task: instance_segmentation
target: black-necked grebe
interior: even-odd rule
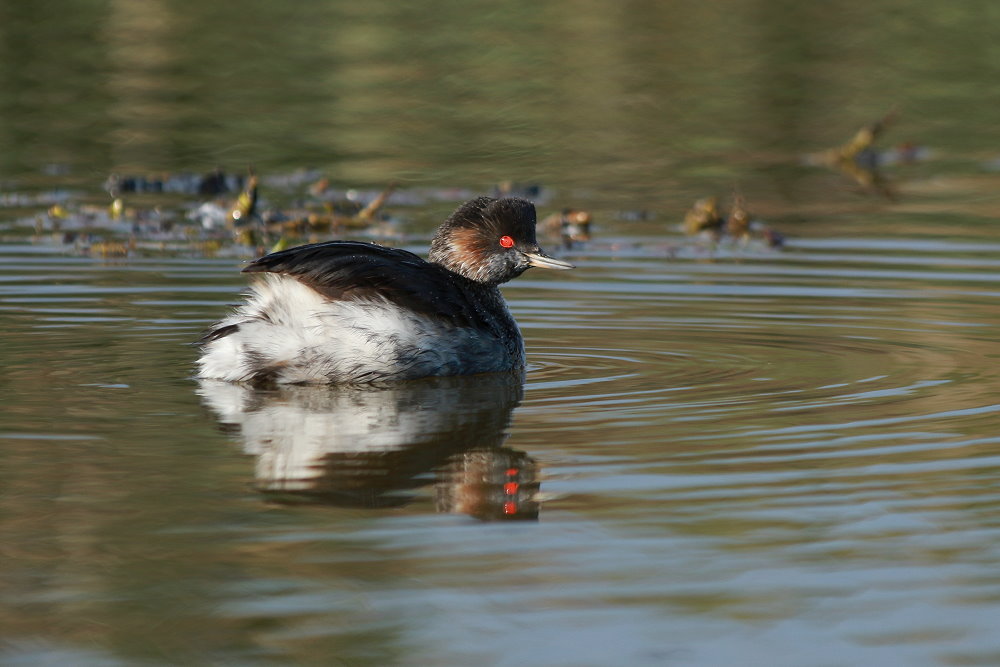
[[[523,367],[525,358],[523,338],[497,286],[516,277],[531,267],[570,269],[572,264],[547,256],[536,244],[534,205],[524,199],[480,197],[461,205],[437,230],[426,261],[412,253],[365,242],[337,241],[305,245],[267,255],[250,263],[243,272],[266,274],[252,286],[246,302],[231,316],[213,325],[201,339],[200,377],[258,384],[283,383],[361,383],[514,370]]]

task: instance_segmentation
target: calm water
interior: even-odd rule
[[[234,664],[461,665],[994,665],[1000,663],[1000,348],[999,127],[995,4],[845,3],[490,4],[248,3],[222,9],[210,2],[74,2],[58,17],[43,2],[0,6],[0,366],[4,388],[0,423],[0,663],[19,665]],[[429,380],[378,390],[307,388],[261,391],[192,380],[193,339],[234,302],[245,283],[238,266],[256,250],[204,231],[184,214],[205,201],[194,194],[125,196],[125,205],[176,217],[169,229],[102,221],[107,174],[241,173],[252,162],[262,175],[262,198],[292,207],[319,174],[367,194],[397,181],[382,241],[420,251],[437,222],[462,199],[506,179],[541,184],[540,215],[573,205],[594,213],[594,240],[558,252],[578,265],[574,272],[531,271],[504,289],[529,347],[527,376]],[[728,197],[737,187],[756,216],[787,236],[786,246],[701,243],[678,230],[685,211],[698,196]],[[881,193],[802,156],[839,145],[893,107],[900,115],[879,140],[889,192]],[[127,256],[104,256],[96,243],[127,243]],[[915,159],[901,165],[893,148],[907,144]]]

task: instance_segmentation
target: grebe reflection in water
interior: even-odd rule
[[[255,456],[255,485],[270,501],[286,503],[311,503],[370,508],[401,506],[413,501],[415,489],[434,482],[437,511],[465,513],[480,519],[537,519],[537,463],[525,454],[504,446],[512,412],[522,398],[523,373],[513,372],[416,380],[383,387],[330,386],[279,386],[267,390],[213,380],[201,380],[198,392],[226,430],[239,433],[245,453]]]

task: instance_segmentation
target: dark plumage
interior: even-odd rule
[[[479,287],[436,264],[431,263],[410,252],[363,242],[333,241],[296,247],[259,258],[242,270],[246,273],[275,273],[293,277],[330,301],[346,300],[384,299],[415,312],[446,320],[457,326],[476,326],[478,320],[476,306],[468,299]]]

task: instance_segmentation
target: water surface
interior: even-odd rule
[[[0,652],[6,664],[85,664],[994,665],[1000,658],[994,619],[1000,611],[1000,454],[998,382],[1000,278],[993,51],[986,2],[957,7],[890,2],[862,10],[850,5],[524,5],[409,10],[388,4],[247,4],[238,12],[168,1],[83,4],[55,18],[29,3],[3,8],[0,73],[0,332],[4,396],[0,419]],[[239,298],[239,263],[256,248],[230,242],[211,247],[183,213],[202,202],[196,195],[126,197],[126,204],[176,213],[173,235],[159,245],[126,225],[70,229],[84,204],[105,207],[107,174],[237,173],[253,161],[263,178],[262,196],[283,207],[304,195],[306,167],[365,193],[400,182],[386,209],[396,220],[384,242],[420,251],[434,226],[458,201],[506,179],[541,184],[539,214],[574,205],[595,214],[594,240],[567,249],[549,237],[544,244],[579,266],[574,272],[529,272],[503,289],[528,342],[527,376],[431,380],[375,391],[316,387],[261,391],[194,381],[192,340]],[[893,107],[900,111],[879,150],[908,142],[925,150],[915,162],[884,166],[890,197],[802,157],[837,144]],[[684,212],[698,196],[727,197],[737,186],[756,215],[788,238],[785,245],[700,243],[678,231]],[[137,242],[123,257],[95,251],[92,243],[126,243]]]

